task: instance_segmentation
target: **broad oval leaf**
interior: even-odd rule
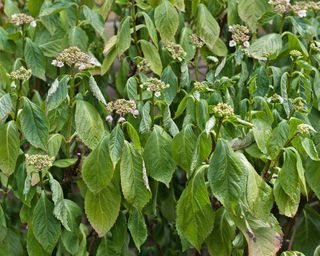
[[[98,233],[99,237],[102,237],[109,231],[116,221],[120,210],[121,198],[120,190],[119,189],[119,185],[115,183],[115,180],[109,184],[106,188],[97,193],[93,193],[89,190],[87,190],[85,198],[85,211],[87,216],[90,223],[97,233]]]
[[[45,68],[46,64],[45,58],[40,47],[38,46],[28,38],[27,37],[24,52],[25,58],[27,65],[31,70],[33,75],[43,80],[46,80],[45,72]]]
[[[113,165],[110,157],[109,146],[109,136],[105,136],[102,140],[94,149],[88,156],[84,161],[82,169],[82,173],[83,179],[87,186],[89,190],[93,193],[97,193],[108,186],[113,176]]]
[[[95,108],[89,103],[85,101],[79,100],[76,104],[75,121],[75,125],[76,131],[81,140],[90,148],[92,149],[96,147],[103,137],[105,133],[104,125],[102,120],[99,114]]]
[[[125,141],[122,154],[120,166],[121,185],[123,194],[128,203],[134,206],[140,210],[144,207],[151,197],[151,192],[150,190],[142,156],[132,145]]]
[[[6,176],[10,176],[14,171],[16,166],[17,159],[19,155],[20,144],[19,133],[17,129],[16,125],[14,121],[11,121],[7,123],[0,126],[0,137],[2,141],[0,148],[0,169]]]
[[[170,41],[174,39],[174,36],[178,28],[179,24],[179,16],[176,10],[172,4],[167,0],[163,0],[162,3],[155,10],[154,16],[155,22],[156,27],[160,34],[162,40],[166,41]]]
[[[34,146],[41,149],[46,150],[48,142],[49,132],[48,122],[44,114],[40,108],[35,104],[28,99],[24,97],[24,107],[21,112],[19,116],[22,131],[27,140]]]
[[[176,166],[174,161],[172,157],[172,138],[159,126],[155,126],[153,131],[149,137],[147,141],[145,146],[143,155],[146,167],[147,173],[154,179],[163,183],[168,187],[173,175]]]
[[[186,188],[184,189],[180,198],[178,201],[177,208],[176,228],[180,236],[185,237],[199,252],[203,242],[211,232],[213,227],[214,221],[214,213],[212,209],[206,185],[205,184],[204,173],[203,173],[206,167],[200,167],[196,172],[193,178],[189,182]]]
[[[60,224],[53,214],[54,208],[53,204],[46,196],[44,191],[43,191],[34,209],[32,218],[32,222],[34,235],[37,240],[46,251],[51,254],[56,245],[58,241],[60,236],[61,230]]]

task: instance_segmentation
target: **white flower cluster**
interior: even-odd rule
[[[33,17],[25,14],[23,13],[19,13],[17,14],[13,14],[11,17],[11,23],[17,26],[23,25],[26,24],[30,24],[31,27],[36,27],[37,24]]]
[[[69,66],[73,66],[78,68],[81,71],[92,67],[95,66],[96,61],[93,57],[89,56],[89,54],[83,52],[77,47],[73,46],[63,50],[51,63],[53,65],[57,67],[61,68],[66,64]]]
[[[161,95],[161,91],[171,86],[168,84],[166,84],[162,81],[156,78],[148,78],[147,81],[146,81],[140,85],[140,88],[145,89],[148,91],[153,92],[156,97],[160,97]]]
[[[245,26],[237,24],[230,26],[229,27],[229,32],[233,33],[232,34],[232,40],[229,42],[229,46],[232,47],[236,47],[238,43],[239,44],[244,46],[242,47],[248,48],[250,45],[250,41],[249,43],[250,38],[249,33],[250,33],[249,29]]]

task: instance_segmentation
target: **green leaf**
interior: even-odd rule
[[[47,111],[50,111],[60,106],[61,103],[64,102],[68,95],[68,84],[69,78],[66,76],[59,81],[58,79],[55,79],[48,91],[48,94],[46,99],[47,105]]]
[[[148,180],[143,160],[141,155],[132,145],[125,141],[122,154],[120,166],[121,185],[123,194],[128,203],[140,210],[144,207],[151,197],[151,192],[149,186]]]
[[[215,216],[215,220],[213,229],[211,233],[206,240],[206,244],[207,244],[210,255],[221,256],[226,256],[231,255],[232,247],[232,242],[235,236],[235,226],[231,224],[226,209],[222,208],[220,208],[216,211]]]
[[[89,189],[93,193],[97,193],[108,186],[113,176],[113,165],[110,157],[109,144],[109,136],[105,136],[102,140],[94,149],[85,160],[83,164],[82,173],[83,179]]]
[[[147,237],[147,229],[143,215],[138,209],[134,208],[132,212],[130,213],[128,221],[128,228],[130,232],[134,242],[140,253],[140,248],[142,244],[146,241]]]
[[[254,137],[258,147],[264,154],[267,154],[267,145],[268,139],[272,131],[272,127],[271,126],[272,122],[273,121],[268,119],[268,115],[263,111],[259,111],[255,114],[255,118],[252,121],[252,122],[254,126],[252,130],[253,132]]]
[[[75,128],[78,135],[81,140],[91,149],[95,148],[104,136],[105,135],[105,131],[103,122],[99,114],[95,108],[89,103],[85,101],[80,100],[76,102],[75,123]]]
[[[232,208],[236,206],[244,192],[245,188],[246,181],[247,175],[247,171],[243,165],[242,160],[237,153],[234,152],[226,140],[220,138],[217,143],[216,148],[212,157],[208,171],[208,179],[213,193],[222,204],[227,208]]]
[[[281,214],[284,214],[285,216],[292,217],[296,214],[299,205],[300,199],[299,178],[297,170],[297,159],[295,153],[289,149],[284,150],[284,162],[280,172],[278,178],[275,183],[274,188],[274,197]]]
[[[46,80],[45,72],[46,62],[45,58],[40,47],[30,40],[32,39],[27,38],[25,47],[24,52],[25,60],[28,68],[31,69],[33,75],[43,80]]]
[[[63,191],[59,182],[53,178],[51,174],[49,174],[50,179],[49,177],[50,186],[52,193],[52,199],[54,203],[54,208],[53,213],[56,218],[60,221],[66,230],[71,231],[70,227],[69,226],[68,219],[67,210],[64,199]]]
[[[202,163],[204,161],[208,158],[211,152],[212,148],[212,142],[211,138],[207,133],[203,131],[198,137],[196,144],[195,150],[193,155],[191,164],[190,169],[191,170],[190,175],[191,176],[194,170],[199,167]]]
[[[294,239],[292,244],[292,248],[305,254],[306,255],[313,255],[313,253],[319,245],[320,227],[320,214],[316,210],[312,208],[308,205],[306,205],[295,227],[295,234]]]
[[[145,59],[150,63],[150,67],[152,71],[156,74],[160,76],[162,72],[162,65],[159,53],[157,49],[154,45],[149,42],[144,40],[140,40],[141,46]]]
[[[248,50],[248,54],[254,58],[260,60],[267,60],[266,55],[270,56],[268,58],[274,59],[278,56],[282,49],[282,39],[281,35],[273,33],[262,36],[258,39],[252,43]],[[242,0],[244,2],[248,0]],[[253,1],[249,1],[247,2],[251,2]]]
[[[34,209],[32,218],[32,222],[34,235],[37,240],[47,252],[51,254],[56,245],[58,241],[60,236],[61,230],[60,224],[53,214],[54,208],[53,203],[49,201],[45,194],[45,192],[43,191]]]
[[[54,157],[57,155],[60,149],[63,138],[64,137],[60,134],[53,134],[49,137],[48,144],[48,152],[49,156]]]
[[[72,26],[68,33],[68,37],[69,45],[79,47],[82,51],[86,51],[87,50],[88,42],[88,37],[85,31],[79,27],[77,26]]]
[[[125,51],[129,49],[131,43],[131,39],[130,26],[131,16],[128,16],[122,21],[120,27],[118,31],[117,38],[117,45],[116,43],[117,49],[117,53],[118,55],[122,55]]]
[[[44,1],[45,0],[28,0],[26,4],[27,7],[29,11],[32,16],[38,16],[42,5]]]
[[[178,201],[177,208],[177,212],[176,227],[179,235],[186,238],[199,252],[202,244],[211,232],[213,227],[214,221],[214,213],[212,209],[204,177],[204,171],[207,167],[200,167],[196,172],[193,178],[189,182],[187,186],[183,191]]]
[[[84,17],[85,17],[86,21],[87,22],[95,29],[100,36],[102,36],[104,32],[104,22],[101,16],[97,13],[85,5],[83,5],[82,9]]]
[[[168,187],[173,175],[176,166],[174,161],[172,157],[172,138],[159,126],[155,126],[153,131],[146,142],[143,155],[148,175],[154,179],[163,183]]]
[[[139,129],[140,133],[146,133],[150,131],[151,127],[151,123],[152,121],[150,115],[150,102],[146,102],[143,107],[142,110],[142,116]]]
[[[11,98],[9,93],[3,94],[5,95],[0,96],[0,122],[1,122],[6,119],[8,115],[9,115],[13,108]]]
[[[91,225],[95,230],[98,233],[99,237],[103,237],[112,227],[116,221],[120,210],[121,199],[121,195],[118,184],[114,182],[115,180],[106,187],[106,188],[97,193],[93,193],[89,190],[87,190],[85,198],[85,211],[89,221]]]
[[[9,176],[14,173],[14,172],[16,165],[17,160],[19,155],[20,145],[19,133],[17,129],[16,125],[14,121],[11,121],[5,124],[1,125],[0,126],[0,137],[2,141],[1,143],[0,150],[0,170],[7,176]]]
[[[150,37],[154,45],[158,48],[158,38],[156,29],[154,24],[152,20],[147,13],[143,12],[141,12],[144,18],[146,27],[148,31]]]
[[[189,178],[191,175],[191,171],[192,157],[194,153],[196,146],[197,138],[193,131],[192,126],[190,125],[186,125],[180,133],[175,136],[172,141],[172,154],[173,158],[177,164],[187,172]]]
[[[303,137],[301,143],[302,145],[304,150],[305,150],[307,154],[312,160],[316,161],[320,161],[320,159],[316,148],[312,140],[306,137]]]
[[[99,101],[104,105],[106,106],[107,104],[105,99],[102,93],[93,76],[90,76],[89,81],[89,87],[92,93],[96,98]]]
[[[49,256],[50,254],[42,248],[41,244],[37,241],[35,237],[32,229],[32,225],[30,225],[28,226],[27,239],[27,249],[28,255],[37,256]]]
[[[19,116],[20,123],[21,125],[21,129],[24,135],[29,142],[34,146],[41,149],[46,150],[47,148],[49,133],[48,122],[44,114],[40,108],[35,104],[28,99],[23,97],[24,101],[24,106]]]
[[[306,179],[308,183],[308,184],[314,192],[318,198],[319,200],[320,198],[320,167],[319,162],[310,160],[312,161],[308,161],[306,165]]]
[[[109,148],[110,152],[110,156],[114,165],[115,167],[120,158],[122,153],[122,149],[124,142],[124,134],[120,125],[118,124],[112,131],[110,135]]]
[[[199,36],[206,44],[211,50],[214,49],[214,46],[219,37],[220,32],[220,28],[219,25],[207,8],[204,4],[199,4],[198,7],[197,20],[196,27],[197,33]]]
[[[132,124],[128,122],[126,122],[125,121],[124,126],[126,129],[128,135],[131,141],[137,150],[139,150],[141,149],[141,145],[140,140],[138,133]]]
[[[257,29],[258,21],[263,14],[270,9],[270,5],[268,4],[266,0],[240,0],[238,4],[238,13],[240,18],[245,22],[246,22],[250,29],[250,30],[254,32]]]
[[[70,159],[62,159],[56,160],[53,164],[53,166],[60,168],[66,168],[71,166],[75,164],[78,160],[78,158],[72,158]]]
[[[14,14],[20,13],[20,11],[18,7],[16,2],[11,0],[5,0],[4,3],[4,13],[9,17],[10,17]]]
[[[283,148],[288,140],[289,127],[288,123],[284,120],[285,121],[280,122],[277,126],[272,132],[268,139],[267,146],[267,150],[271,158],[274,159],[276,158]]]
[[[161,4],[155,9],[154,17],[155,21],[155,25],[160,34],[162,40],[165,41],[172,41],[174,40],[174,36],[178,28],[179,24],[179,17],[178,13],[172,4],[167,0],[163,0]]]

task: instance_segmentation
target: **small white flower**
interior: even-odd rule
[[[232,39],[229,43],[230,48],[231,47],[235,47],[236,46],[236,42],[233,40]]]
[[[298,16],[302,18],[307,16],[307,10],[299,10],[297,14],[298,14]]]
[[[12,89],[16,89],[16,85],[15,82],[12,82],[10,86],[11,86]]]
[[[81,71],[86,69],[86,66],[83,62],[81,65],[80,63],[79,70]]]
[[[246,48],[250,47],[250,42],[249,41],[245,41],[243,44],[244,47]]]
[[[161,96],[161,92],[157,91],[153,94],[157,97],[160,97]]]
[[[126,121],[127,120],[123,117],[121,117],[118,119],[118,123],[122,123]]]
[[[134,116],[138,116],[139,115],[139,111],[136,109],[132,111],[132,115]]]
[[[151,91],[151,90],[148,86],[146,89],[147,91]],[[142,86],[142,88],[143,88],[143,87]]]
[[[287,0],[287,4],[290,4],[290,0]]]
[[[36,21],[35,20],[30,23],[31,27],[35,28],[37,25]]]
[[[57,66],[58,61],[55,59],[54,60],[53,59],[51,63],[53,66]]]
[[[56,66],[60,68],[64,66],[64,63],[61,61],[57,61],[57,62]]]
[[[112,115],[108,115],[106,118],[106,122],[111,123],[113,122],[113,119]]]
[[[14,14],[10,16],[12,17],[10,18],[15,19],[17,16],[17,14]]]
[[[228,27],[230,32],[231,29],[232,31],[232,26],[231,25]]]

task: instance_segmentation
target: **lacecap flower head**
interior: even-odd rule
[[[232,107],[229,105],[225,103],[219,103],[213,107],[213,111],[214,115],[220,118],[226,118],[234,115],[234,111]]]
[[[76,67],[80,70],[84,70],[88,68],[90,68],[94,66],[95,61],[89,54],[85,53],[78,48],[78,47],[73,46],[63,50],[52,62],[52,65],[62,68],[65,64],[71,67]]]
[[[136,103],[132,100],[121,99],[117,99],[117,100],[109,102],[106,108],[109,113],[115,112],[117,114],[121,116],[122,116],[129,113],[135,116],[139,114],[138,110],[137,109]]]
[[[250,39],[249,32],[250,34],[248,27],[242,25],[236,24],[235,25],[229,26],[229,32],[231,32],[232,36],[231,35],[232,39],[229,43],[230,48],[231,47],[235,47],[238,44],[242,45],[246,48],[248,48],[250,45],[249,41]]]
[[[23,66],[18,69],[13,71],[9,74],[9,76],[12,80],[13,79],[24,81],[29,79],[30,78],[32,73],[31,74],[31,70],[29,70],[25,69]]]
[[[140,85],[140,89],[141,88],[154,93],[156,97],[158,97],[160,96],[162,91],[167,88],[171,86],[170,85],[165,83],[162,81],[156,78],[148,78],[145,82]]]
[[[195,34],[191,34],[189,38],[192,45],[193,45],[197,48],[199,48],[203,47],[204,43],[200,37],[199,37]]]
[[[173,42],[166,42],[164,45],[165,49],[170,53],[171,57],[175,60],[177,60],[181,62],[186,56],[187,54],[182,47],[182,46]]]
[[[23,25],[25,24],[29,24],[33,27],[36,27],[36,22],[32,16],[27,15],[23,13],[16,13],[18,14],[13,14],[11,17],[11,23],[17,26]]]

